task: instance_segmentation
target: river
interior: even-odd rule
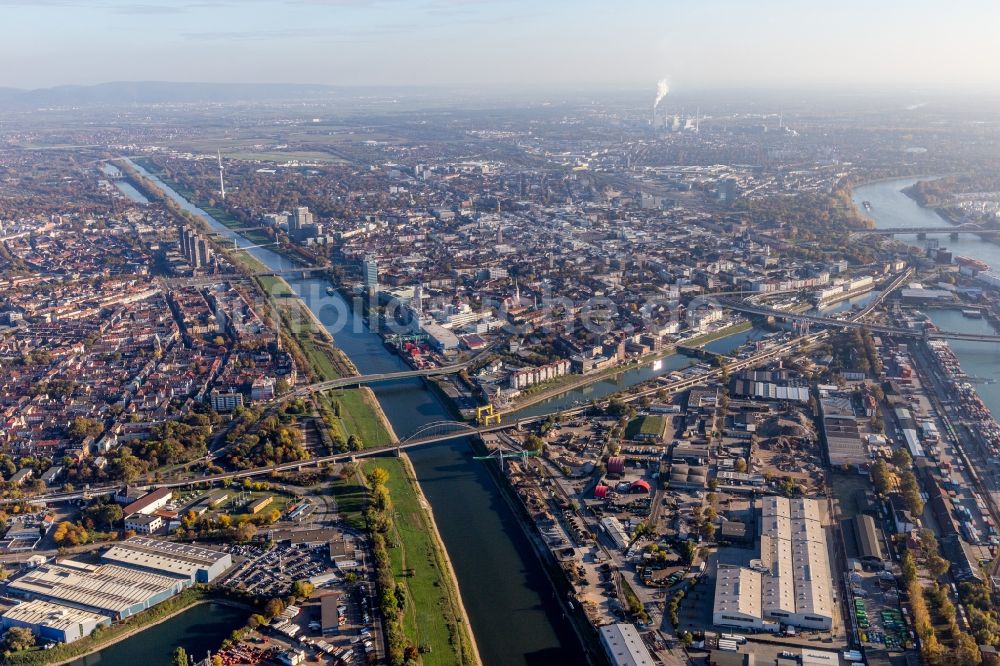
[[[114,185],[121,193],[134,202],[145,205],[149,204],[149,200],[130,183],[122,179],[122,172],[116,167],[109,163],[104,163],[101,168],[102,172],[111,178]]]
[[[872,209],[866,214],[874,220],[876,228],[907,227],[945,227],[949,223],[931,209],[923,208],[901,191],[919,180],[908,178],[878,182],[858,187],[853,194],[854,202],[863,213],[862,201],[870,201]],[[994,380],[994,383],[978,382],[975,388],[994,416],[1000,416],[1000,344],[968,341],[948,341],[967,375],[986,380]],[[947,246],[955,256],[967,256],[986,262],[995,270],[1000,269],[1000,246],[971,235],[960,235],[958,241],[952,240],[946,235],[938,234],[929,237],[940,238],[941,247]],[[946,331],[995,334],[993,326],[985,319],[972,319],[964,317],[959,310],[928,309],[926,313],[939,328]],[[912,234],[898,237],[917,246],[924,244]]]
[[[248,616],[248,611],[218,603],[205,603],[193,607],[157,625],[152,626],[131,637],[93,654],[73,660],[68,666],[117,666],[142,664],[142,666],[169,666],[173,652],[178,647],[183,647],[188,654],[198,659],[203,659],[207,651],[216,651],[222,641],[234,630],[244,625]]]
[[[409,451],[420,485],[429,501],[459,583],[464,604],[485,665],[500,665],[585,664],[582,650],[538,559],[510,507],[506,503],[484,463],[473,460],[468,440],[457,440]],[[328,295],[323,279],[289,280],[289,284],[318,316],[362,374],[410,368],[383,346],[381,339],[356,318],[343,325],[350,310],[340,294]],[[373,390],[398,436],[404,437],[426,423],[453,419],[446,405],[420,378],[374,385]],[[181,207],[204,220],[215,231],[231,239],[272,270],[295,268],[294,261],[240,237],[136,164],[138,171],[159,185]]]

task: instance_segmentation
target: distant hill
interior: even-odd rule
[[[0,106],[7,108],[33,109],[47,107],[123,105],[176,104],[195,103],[229,103],[292,100],[330,100],[346,89],[322,85],[282,84],[237,84],[150,82],[111,82],[87,86],[62,86],[30,90],[11,88],[0,88]]]

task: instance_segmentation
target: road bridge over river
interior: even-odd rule
[[[859,235],[888,235],[886,236],[913,234],[971,234],[993,236],[1000,235],[1000,229],[994,228],[985,228],[975,224],[963,224],[935,227],[926,226],[922,227],[917,226],[907,227],[888,227],[859,230],[852,230],[852,233]]]
[[[789,321],[808,322],[843,329],[863,329],[886,336],[922,339],[940,339],[985,342],[1000,342],[1000,335],[991,335],[920,329],[910,329],[864,322],[859,320],[840,319],[802,313],[796,313],[739,301],[726,300],[721,303],[727,308],[750,315],[773,317]]]

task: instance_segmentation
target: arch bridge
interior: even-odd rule
[[[482,434],[484,430],[466,422],[458,421],[446,421],[442,420],[423,424],[400,440],[395,447],[398,453],[405,449],[429,443],[444,441]]]

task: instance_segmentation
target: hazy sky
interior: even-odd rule
[[[1000,18],[998,0],[659,0],[144,0],[0,0],[0,86],[29,87],[128,80],[326,83],[335,84],[544,84],[653,86],[656,79],[667,76],[674,90],[728,86],[781,88],[870,86],[888,83],[912,89],[965,88],[1000,89],[1000,40],[995,37]]]

